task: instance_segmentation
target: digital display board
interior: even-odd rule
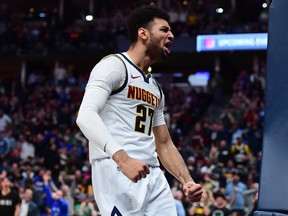
[[[251,33],[247,34],[228,34],[206,35],[198,35],[197,37],[196,48],[197,52],[212,51],[217,51],[240,50],[263,50],[267,49],[268,35],[267,33]]]
[[[206,71],[200,71],[190,75],[189,74],[188,81],[189,82],[191,86],[207,86],[210,78],[210,72]]]

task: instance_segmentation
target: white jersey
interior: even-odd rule
[[[111,55],[105,58],[108,65],[109,63],[109,58],[113,58],[113,63],[120,64],[120,67],[125,67],[126,74],[124,82],[118,90],[114,90],[109,97],[107,102],[99,114],[111,135],[128,154],[129,156],[143,161],[152,166],[160,166],[157,157],[155,142],[153,132],[153,126],[157,126],[165,124],[163,112],[164,102],[164,95],[158,83],[151,74],[145,75],[125,54],[121,53],[122,54]],[[97,147],[89,140],[89,154],[90,160],[108,157],[104,150]],[[119,60],[115,61],[115,58],[119,58]]]

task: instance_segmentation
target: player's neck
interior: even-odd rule
[[[152,61],[151,60],[148,56],[145,55],[145,52],[138,51],[140,50],[135,47],[133,48],[130,47],[128,51],[126,53],[129,57],[131,61],[145,73],[145,74],[150,72],[147,71],[150,66]]]

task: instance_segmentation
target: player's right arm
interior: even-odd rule
[[[125,73],[124,68],[121,64],[120,60],[116,59],[116,57],[109,57],[100,61],[93,69],[90,75],[80,107],[76,121],[77,124],[87,139],[105,152],[111,157],[116,152],[122,149],[121,147],[111,135],[104,124],[99,114],[104,107],[110,95],[114,88],[119,88],[122,79],[125,78]]]
[[[116,140],[112,136],[106,127],[99,114],[104,107],[112,91],[119,88],[124,82],[126,75],[124,64],[120,60],[115,57],[108,57],[97,64],[93,69],[90,75],[78,114],[76,121],[77,124],[87,139],[105,152],[116,162],[123,174],[127,176],[131,181],[136,182],[142,178],[145,178],[149,171],[148,166],[143,162],[132,158],[127,154]]]

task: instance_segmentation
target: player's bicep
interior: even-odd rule
[[[158,126],[165,125],[166,125],[166,124],[163,112],[159,111],[160,110],[155,110],[154,115],[153,124],[153,128]]]
[[[154,114],[153,127],[156,127],[162,125],[166,125],[164,114],[165,99],[164,95],[163,95],[159,105],[158,109],[155,110]]]
[[[159,125],[161,126],[157,126],[153,128],[153,131],[155,139],[156,147],[163,145],[165,145],[171,142],[171,138],[167,127],[166,125]]]

